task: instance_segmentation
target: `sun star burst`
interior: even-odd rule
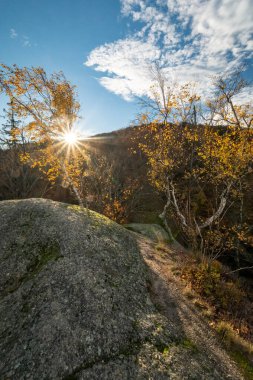
[[[70,132],[65,132],[62,137],[65,144],[73,146],[77,144],[79,140],[78,135],[77,133],[73,131],[68,131]]]

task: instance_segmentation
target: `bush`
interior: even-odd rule
[[[214,261],[210,263],[201,263],[199,264],[195,263],[184,268],[183,273],[183,277],[190,282],[193,289],[214,306],[219,311],[223,311],[227,313],[232,313],[232,314],[240,312],[242,304],[246,296],[238,280],[234,279],[228,279],[224,274],[223,266],[217,261]]]

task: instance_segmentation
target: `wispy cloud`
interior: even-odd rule
[[[101,84],[111,91],[122,96],[128,100],[134,95],[141,95],[146,94],[151,84],[152,80],[149,68],[158,59],[165,73],[178,82],[194,81],[198,83],[200,90],[205,91],[209,87],[210,76],[223,72],[228,72],[243,63],[247,59],[253,58],[253,0],[197,0],[121,0],[121,9],[123,16],[131,19],[139,29],[126,38],[107,44],[98,47],[91,52],[85,64],[105,74],[100,80]]]
[[[17,38],[18,35],[15,29],[13,28],[11,28],[10,31],[10,38],[14,39]]]
[[[22,45],[25,47],[31,47],[32,45],[31,41],[30,43],[30,38],[28,36],[24,35],[23,37],[22,35]]]
[[[15,39],[17,39],[20,44],[24,47],[29,48],[34,46],[35,48],[37,45],[37,43],[32,43],[30,37],[26,35],[22,35],[17,33],[17,31],[13,28],[10,29],[10,35],[9,33],[10,38]]]

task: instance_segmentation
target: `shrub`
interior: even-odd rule
[[[219,311],[223,311],[227,313],[232,313],[232,314],[240,312],[242,304],[246,296],[238,280],[234,279],[228,279],[224,274],[223,266],[217,260],[210,263],[203,262],[199,264],[195,263],[184,268],[183,273],[183,277],[190,282],[193,289],[214,306]]]

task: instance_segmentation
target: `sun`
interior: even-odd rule
[[[85,141],[90,139],[91,138],[87,136],[75,126],[71,127],[65,127],[59,128],[58,134],[55,134],[53,138],[55,141],[54,146],[56,150],[59,155],[64,153],[65,154],[67,159],[68,159],[72,157],[77,157],[79,154],[84,155],[85,147]]]
[[[77,144],[79,139],[78,140],[78,136],[76,132],[72,131],[67,131],[69,132],[65,132],[62,137],[65,144],[72,146],[73,146]]]

